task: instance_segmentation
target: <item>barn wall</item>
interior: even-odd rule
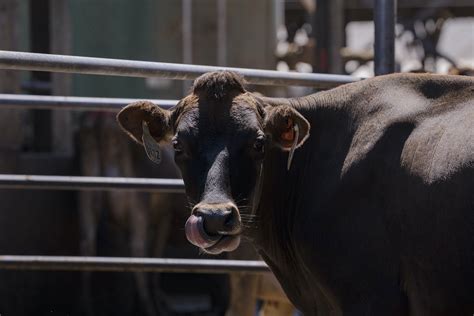
[[[182,25],[182,1],[172,0],[159,1],[139,0],[133,2],[124,0],[85,0],[71,2],[71,7],[73,36],[72,53],[76,55],[170,62],[183,62]],[[251,0],[227,0],[227,66],[275,69],[274,49],[275,43],[274,0],[255,1]],[[167,80],[95,76],[79,76],[74,76],[73,93],[74,95],[156,98],[176,98],[182,96],[182,82]],[[192,1],[192,64],[217,65],[217,0]],[[113,13],[114,19],[103,18]]]
[[[137,0],[133,1],[121,0],[84,0],[80,1],[72,1],[70,7],[72,26],[72,55],[126,59],[149,60],[156,60],[155,34],[157,19],[157,1]],[[150,97],[151,93],[146,87],[144,78],[133,78],[105,76],[82,76],[78,75],[73,77],[73,94],[84,96],[125,97]]]
[[[21,148],[24,136],[23,122],[24,111],[20,110],[8,110],[2,109],[0,113],[0,125],[2,128],[2,132],[0,135],[0,155],[3,157],[0,160],[0,169],[9,169],[14,170],[16,164],[17,156]],[[0,49],[9,50],[16,50],[19,48],[20,4],[17,0],[4,0],[0,6]],[[12,70],[0,70],[0,93],[18,93],[20,89],[20,73]]]

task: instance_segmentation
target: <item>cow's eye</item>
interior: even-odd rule
[[[265,142],[265,141],[264,137],[260,137],[256,139],[253,146],[254,150],[261,153],[264,152]]]
[[[173,139],[172,141],[172,145],[174,149],[175,153],[179,153],[183,151],[183,149],[182,145],[177,139]]]

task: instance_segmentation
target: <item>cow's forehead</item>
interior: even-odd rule
[[[200,130],[203,132],[208,131],[214,133],[224,133],[230,130],[235,131],[257,130],[262,128],[263,120],[259,106],[260,106],[253,96],[249,93],[245,93],[228,100],[208,100],[192,95],[187,97],[180,102],[179,107],[175,110],[176,114],[175,126],[177,130],[187,130],[191,129],[195,131]]]

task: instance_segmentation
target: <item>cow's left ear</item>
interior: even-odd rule
[[[265,109],[266,114],[264,123],[265,133],[270,136],[273,144],[279,147],[283,150],[288,151],[293,150],[302,145],[309,136],[310,126],[309,122],[295,109],[287,105],[282,105],[278,106],[267,106]]]

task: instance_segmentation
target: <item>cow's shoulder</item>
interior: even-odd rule
[[[422,177],[425,182],[432,182],[445,178],[460,169],[474,166],[474,79],[468,77],[412,74],[395,74],[372,79],[355,86],[348,106],[354,114],[355,128],[350,147],[343,166],[343,175],[354,166],[383,144],[384,150],[393,151],[395,146],[399,147],[401,167],[409,172]]]
[[[431,183],[446,179],[451,175],[466,169],[474,169],[474,98],[471,102],[441,113],[430,113],[417,119],[416,127],[406,141],[401,156],[401,166],[407,171],[422,178],[424,182]]]

